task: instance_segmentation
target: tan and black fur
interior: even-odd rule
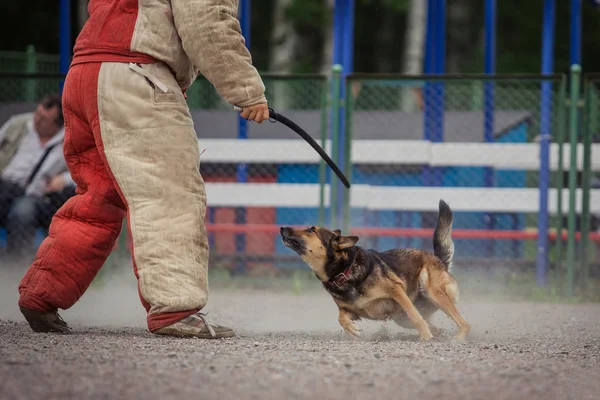
[[[438,221],[433,237],[434,254],[418,249],[393,249],[381,252],[357,246],[358,236],[343,236],[339,230],[331,231],[321,227],[311,227],[307,229],[297,229],[282,227],[280,231],[283,243],[300,255],[320,280],[339,308],[339,323],[350,336],[359,337],[361,332],[353,322],[361,319],[378,320],[393,320],[401,327],[418,329],[422,340],[432,339],[431,330],[437,331],[428,321],[434,312],[440,309],[458,325],[458,332],[455,338],[464,342],[470,330],[470,325],[460,314],[456,306],[459,294],[458,284],[451,274],[454,245],[451,237],[453,216],[450,208],[446,202],[440,199]]]

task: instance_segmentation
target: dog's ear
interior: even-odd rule
[[[340,236],[341,234],[341,230],[339,229],[337,229],[332,232],[335,233],[336,236]]]
[[[349,248],[353,246],[358,242],[359,238],[360,237],[354,236],[337,236],[333,241],[333,245],[337,250],[341,250]]]

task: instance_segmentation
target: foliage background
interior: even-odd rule
[[[290,53],[290,65],[284,69],[288,72],[318,72],[327,66],[331,51],[327,37],[332,21],[332,0],[252,0],[252,53],[257,66],[262,72],[273,71],[272,60],[276,41],[273,37],[276,11],[281,8],[283,17],[277,23],[285,25],[296,38]],[[407,18],[411,2],[407,0],[356,0],[355,72],[402,72]],[[540,71],[541,37],[544,0],[498,0],[498,14],[497,71],[501,73],[535,73]],[[24,51],[28,44],[34,44],[38,52],[58,53],[58,1],[28,0],[3,3],[4,24],[0,24],[0,50]],[[447,72],[483,72],[483,0],[447,0]],[[583,1],[582,65],[585,72],[600,71],[600,23],[600,10]],[[568,70],[569,48],[570,1],[558,0],[557,7],[555,49],[555,72]],[[80,11],[86,7],[87,0],[74,0],[73,5],[73,39],[78,34],[80,22],[86,19]]]

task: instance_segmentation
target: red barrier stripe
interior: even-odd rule
[[[537,231],[505,230],[486,230],[464,229],[454,229],[452,233],[453,239],[485,239],[508,240],[536,240],[538,236]],[[371,227],[355,227],[351,229],[351,233],[360,236],[375,236],[425,238],[431,238],[434,230],[425,228],[393,228]],[[215,223],[206,225],[209,232],[248,233],[279,233],[280,225],[264,224],[244,224]],[[600,233],[589,233],[589,240],[600,243]],[[556,240],[557,236],[556,232],[552,232],[547,235],[550,240]],[[576,231],[576,240],[581,240],[581,234]],[[565,242],[567,239],[567,233],[564,231],[562,237]],[[300,229],[305,228],[305,226],[291,226]]]

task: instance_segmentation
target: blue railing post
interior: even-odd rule
[[[570,65],[577,64],[581,65],[581,40],[582,18],[582,0],[571,0],[570,21]]]
[[[538,230],[536,268],[536,281],[539,286],[545,286],[547,282],[548,250],[548,222],[549,218],[548,207],[548,199],[550,175],[549,162],[549,152],[550,142],[552,135],[551,129],[552,101],[552,82],[543,80],[542,85],[541,108],[540,139],[539,209],[538,220]],[[545,0],[542,45],[542,63],[541,68],[542,74],[551,74],[553,70],[554,46],[555,4],[555,0]]]
[[[426,27],[426,46],[424,68],[425,74],[444,74],[445,70],[445,48],[446,18],[445,14],[446,4],[446,0],[429,0],[428,6]],[[435,142],[444,142],[444,86],[443,82],[436,82],[434,83],[426,81],[424,87],[424,140]],[[442,185],[442,168],[426,167],[423,173],[424,186],[437,186]]]
[[[434,31],[435,27],[434,18],[434,8],[436,4],[436,0],[427,0],[428,2],[426,21],[426,39],[425,46],[424,69],[424,74],[432,74],[435,70],[435,38]],[[424,84],[424,113],[423,115],[424,119],[423,124],[424,140],[431,141],[434,135],[435,126],[432,112],[435,107],[432,94],[432,86],[430,82],[426,80]],[[432,171],[430,166],[425,166],[422,173],[422,182],[424,186],[430,186],[432,179]]]
[[[486,74],[496,74],[496,0],[486,0],[485,5],[485,37],[484,54],[485,52],[484,69]],[[491,143],[495,141],[494,128],[494,107],[495,99],[494,82],[487,81],[484,85],[484,142]],[[494,187],[494,170],[487,166],[484,170],[484,187]],[[495,228],[495,217],[493,213],[486,213],[485,218],[486,228],[490,230]],[[491,240],[487,242],[486,251],[488,257],[493,256],[493,247],[494,241]]]
[[[424,73],[440,75],[445,74],[446,40],[446,0],[428,0],[426,23],[426,33],[424,67]],[[433,80],[429,81],[425,79],[423,93],[424,100],[423,127],[424,140],[435,143],[444,142],[445,85],[443,81]],[[434,167],[430,165],[425,165],[421,173],[421,181],[423,186],[443,186],[443,167]],[[421,218],[421,226],[430,226],[432,222],[421,213],[417,213]],[[412,226],[413,212],[407,212],[408,223],[404,226]]]
[[[345,159],[346,134],[345,121],[345,100],[347,87],[346,84],[346,75],[352,72],[353,64],[354,21],[355,7],[354,0],[336,0],[334,9],[333,56],[333,65],[342,65],[342,72],[339,90],[340,106],[338,110],[338,141],[336,151],[338,155],[338,166],[343,172],[346,166],[346,162],[351,162]],[[341,186],[339,181],[329,174],[329,180],[332,187],[332,191],[338,195],[330,200],[337,202],[332,209],[336,214],[331,216],[331,221],[340,225],[344,218],[344,197],[341,190],[347,190]],[[337,226],[332,226],[332,229],[342,228]],[[329,139],[334,139],[332,134]]]

